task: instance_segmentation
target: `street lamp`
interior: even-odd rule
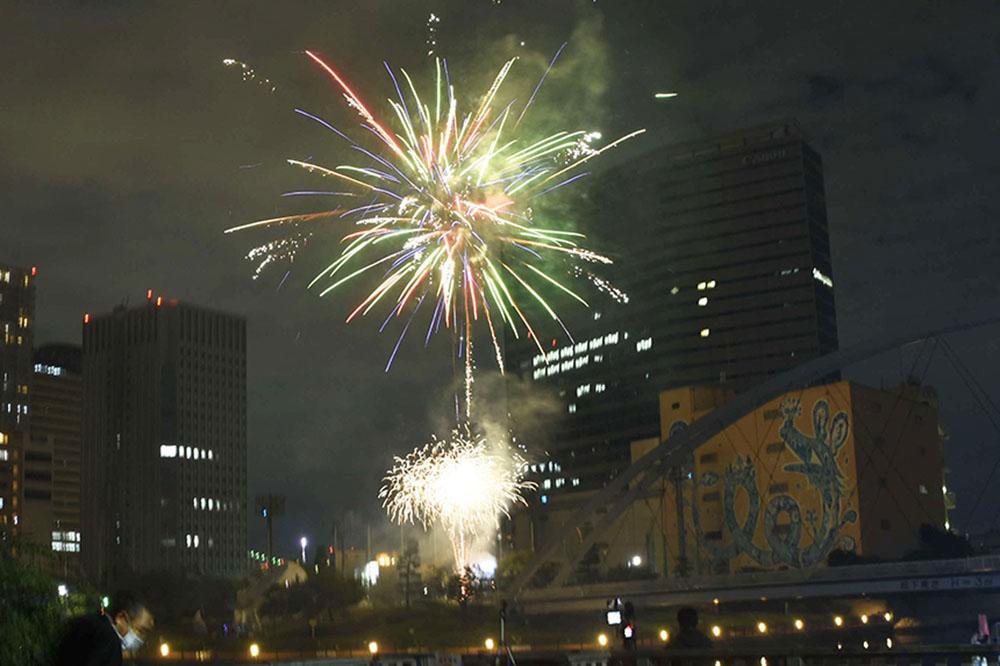
[[[607,635],[602,633],[603,634],[599,634],[598,638],[598,642],[602,647],[607,645],[608,641],[608,639]]]
[[[161,656],[166,657],[168,656],[170,651],[168,643],[161,643],[159,649]]]
[[[301,557],[303,564],[306,560],[306,553],[307,539],[304,535],[300,540],[301,552]]]
[[[487,638],[484,643],[487,650],[491,650],[494,648],[495,644],[493,639],[491,638]]]
[[[59,597],[66,597],[68,594],[68,587],[64,584],[60,584],[57,588],[58,593]]]
[[[258,644],[254,643],[250,645],[249,652],[251,657],[255,659],[259,656],[260,649]]]
[[[368,643],[368,648],[369,652],[373,655],[377,654],[378,650],[378,646],[377,642],[373,641],[372,641]]]

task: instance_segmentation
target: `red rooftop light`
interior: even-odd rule
[[[152,299],[153,294],[153,290],[151,289],[150,288],[147,292],[147,299]]]
[[[37,274],[37,267],[33,266],[32,265],[31,271],[31,275],[34,276]]]
[[[157,303],[156,301],[157,306],[161,306],[162,304],[162,295],[161,297],[157,297]]]
[[[84,324],[89,323],[90,319],[90,314],[88,313],[86,313],[84,317]]]

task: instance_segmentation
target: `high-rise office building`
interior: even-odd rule
[[[35,298],[34,278],[36,269],[24,269],[0,264],[0,332],[3,344],[0,348],[0,431],[23,430],[29,426],[29,398],[33,367],[32,363]]]
[[[83,326],[84,372],[83,498],[82,552],[85,567],[100,581],[114,581],[126,573],[165,569],[179,569],[219,575],[238,573],[244,568],[246,547],[246,328],[244,318],[150,295],[146,304],[133,308],[118,307],[112,313],[85,317]]]
[[[551,459],[534,470],[543,493],[598,488],[629,463],[629,443],[659,434],[657,395],[662,390],[679,386],[720,384],[737,392],[838,347],[821,159],[793,121],[782,121],[656,150],[596,177],[592,198],[597,238],[613,244],[615,264],[606,275],[630,295],[627,305],[597,305],[581,319],[567,321],[575,343],[552,341],[541,354],[526,341],[508,342],[509,364],[523,376],[561,397],[565,409],[562,427],[550,448]]]
[[[0,264],[0,361],[0,542],[18,535],[22,500],[23,448],[30,417],[30,398],[32,379],[32,362],[35,288],[34,283],[35,269],[26,269]]]
[[[78,562],[81,542],[80,505],[81,442],[82,432],[82,350],[78,345],[48,344],[35,351],[34,380],[31,399],[31,432],[24,454],[24,507],[22,525],[25,537],[51,548],[69,561]]]

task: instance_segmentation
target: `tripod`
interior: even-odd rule
[[[505,630],[506,610],[506,600],[501,601],[499,615],[500,627],[499,640],[497,647],[497,654],[495,660],[495,666],[500,666],[502,662],[507,666],[517,666],[511,650],[506,640]],[[505,652],[506,654],[506,661],[501,661]]]

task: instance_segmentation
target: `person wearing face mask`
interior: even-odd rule
[[[153,616],[145,604],[133,592],[121,591],[113,599],[107,611],[75,619],[70,622],[57,650],[55,666],[117,666],[122,664],[122,651],[134,652],[143,644],[143,637],[154,625]]]

